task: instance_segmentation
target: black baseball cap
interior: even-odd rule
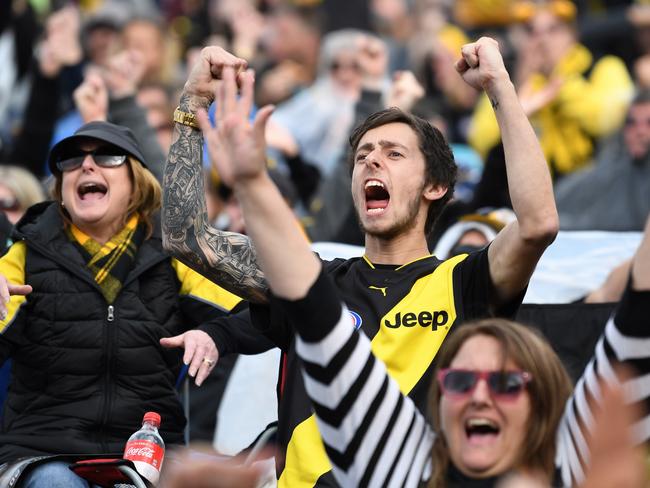
[[[93,139],[103,141],[111,144],[125,151],[125,153],[135,158],[147,169],[145,159],[131,130],[125,127],[102,121],[95,121],[85,124],[75,131],[73,135],[65,138],[60,141],[51,149],[48,161],[50,171],[54,174],[60,173],[55,165],[59,155],[65,153],[66,149],[88,139]]]

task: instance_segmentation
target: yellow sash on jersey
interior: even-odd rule
[[[399,303],[382,318],[379,330],[371,342],[371,348],[376,357],[384,362],[391,377],[396,380],[403,394],[408,394],[426,371],[456,318],[456,311],[454,299],[452,273],[455,266],[468,256],[464,254],[442,262],[434,272],[417,280],[410,291]],[[287,449],[285,467],[278,482],[279,488],[312,488],[320,477],[331,469],[318,429],[314,414],[295,427]],[[404,317],[408,312],[420,316],[421,312],[445,311],[448,315],[445,325],[438,327],[435,331],[430,327],[423,327],[417,324],[410,327],[389,328],[385,326],[385,321],[395,325],[395,318],[398,312]]]

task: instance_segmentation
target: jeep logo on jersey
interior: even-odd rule
[[[362,319],[360,315],[354,311],[348,310],[352,320],[352,324],[355,329],[359,330],[362,324]]]
[[[436,331],[438,327],[443,326],[449,321],[449,315],[447,311],[442,310],[440,311],[423,311],[417,314],[412,312],[405,313],[397,312],[392,321],[389,319],[384,320],[384,325],[389,328],[409,327],[413,327],[416,325],[423,327],[431,327],[432,331]]]

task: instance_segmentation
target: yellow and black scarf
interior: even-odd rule
[[[112,303],[118,295],[129,272],[132,268],[137,252],[145,237],[145,229],[143,225],[138,225],[138,215],[133,215],[128,221],[124,228],[103,245],[88,236],[72,224],[67,229],[67,235],[80,251],[89,269],[108,303]]]

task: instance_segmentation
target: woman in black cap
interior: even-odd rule
[[[183,359],[199,385],[213,369],[219,353],[211,336],[216,328],[215,319],[238,305],[239,299],[163,253],[156,214],[161,202],[161,187],[149,171],[136,141],[129,129],[104,122],[90,122],[52,148],[49,163],[55,179],[53,191],[55,201],[34,205],[16,226],[14,244],[0,262],[0,364],[10,357],[13,361],[12,378],[0,431],[0,465],[0,484],[19,458],[46,455],[121,453],[130,434],[139,428],[144,412],[152,410],[162,415],[161,435],[167,444],[182,443],[185,418],[174,386],[182,366],[177,347],[185,347]],[[23,486],[46,486],[87,487],[87,483],[67,469],[67,462],[50,460],[23,473]]]

